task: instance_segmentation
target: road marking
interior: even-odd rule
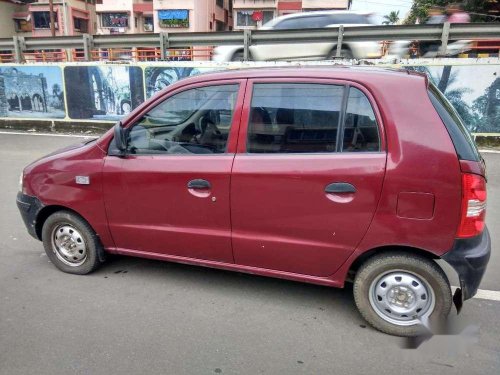
[[[491,153],[500,154],[500,150],[488,150],[480,149],[479,152],[482,153]]]
[[[483,290],[479,289],[474,297],[474,298],[479,299],[491,300],[496,301],[500,301],[500,291]]]
[[[56,134],[40,133],[20,132],[0,131],[0,134],[19,135],[41,136],[58,137],[63,137],[84,138],[96,138],[99,136],[93,135],[82,135],[62,134]]]

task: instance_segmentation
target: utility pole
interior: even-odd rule
[[[54,11],[53,0],[49,0],[49,8],[50,22],[50,26],[51,36],[54,37],[55,37],[55,28]]]

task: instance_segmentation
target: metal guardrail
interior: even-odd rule
[[[295,30],[250,30],[226,32],[192,33],[162,33],[140,34],[102,35],[90,35],[47,37],[18,37],[0,39],[0,51],[12,50],[16,62],[24,62],[23,52],[33,50],[78,49],[83,51],[84,60],[91,61],[93,49],[148,47],[159,47],[162,60],[167,57],[167,49],[172,48],[195,46],[240,45],[244,46],[244,57],[248,60],[250,46],[256,45],[277,43],[284,44],[324,42],[328,40],[334,41],[337,46],[337,56],[340,56],[342,42],[367,41],[386,41],[409,40],[441,41],[441,52],[445,53],[449,40],[483,40],[500,38],[500,23],[454,24],[445,23],[441,25],[409,25],[373,26],[343,26],[327,28]]]

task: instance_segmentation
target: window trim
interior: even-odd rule
[[[234,155],[237,151],[237,143],[241,125],[243,103],[245,95],[247,83],[247,79],[219,79],[193,83],[175,83],[168,88],[157,94],[154,98],[147,101],[131,113],[127,118],[122,121],[123,128],[128,133],[132,127],[136,125],[141,118],[151,110],[161,103],[173,96],[182,92],[192,89],[211,86],[232,85],[239,85],[239,89],[235,104],[235,109],[234,111],[225,153],[211,154],[199,154],[200,155],[217,157],[220,156]],[[155,157],[181,157],[196,156],[197,154],[127,154],[124,158],[135,157],[144,157],[148,158]],[[111,134],[106,150],[107,156],[114,156],[110,149],[113,145],[114,136]]]
[[[241,118],[240,132],[238,138],[238,145],[237,154],[241,154],[253,156],[273,156],[278,157],[300,155],[306,156],[323,155],[350,155],[354,157],[358,157],[362,155],[373,154],[387,153],[387,147],[384,122],[378,104],[370,91],[360,83],[343,79],[327,78],[290,77],[288,78],[249,78],[246,86],[245,97]],[[251,110],[251,104],[253,92],[253,85],[263,83],[320,84],[326,84],[338,86],[344,86],[344,94],[343,101],[341,105],[342,110],[341,117],[342,121],[337,132],[337,139],[336,150],[332,152],[296,153],[251,153],[247,151],[248,128]],[[343,152],[338,150],[338,147],[342,148],[338,138],[340,133],[344,134],[345,118],[345,111],[347,107],[347,97],[345,97],[349,87],[354,87],[360,90],[367,98],[375,115],[378,131],[380,146],[379,151],[355,152]]]

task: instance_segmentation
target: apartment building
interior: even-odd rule
[[[233,25],[232,16],[232,6],[233,0],[153,0],[154,14],[154,27],[156,32],[205,32],[231,30]]]
[[[97,0],[96,8],[98,25],[97,30],[97,34],[112,34],[135,33],[146,33],[154,31],[153,4],[153,0]]]
[[[352,0],[234,0],[233,6],[234,10],[233,15],[235,24],[233,29],[255,29],[276,17],[288,14],[306,11],[333,10],[345,10],[350,8]]]
[[[49,0],[0,0],[0,37],[12,37],[13,35],[26,36],[51,36],[50,25]],[[54,0],[53,4],[55,24],[55,33],[57,36],[66,35],[76,35],[84,33],[93,33],[95,29],[95,0]]]

